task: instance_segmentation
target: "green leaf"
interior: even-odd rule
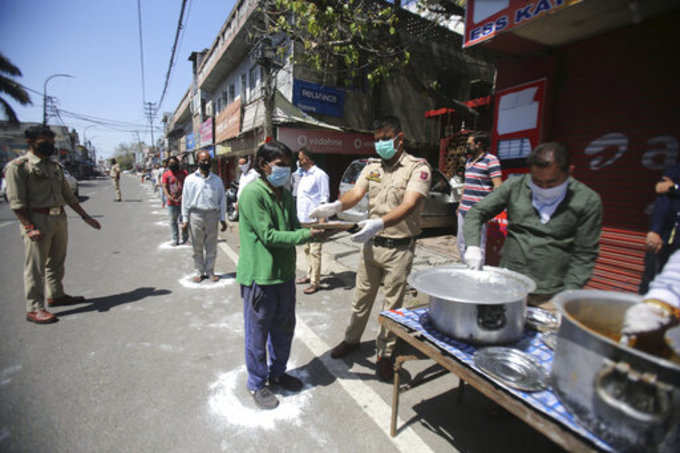
[[[389,31],[390,35],[394,35],[396,32],[395,28],[392,25],[389,29]]]

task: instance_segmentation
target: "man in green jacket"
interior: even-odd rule
[[[542,144],[535,148],[527,158],[530,174],[512,177],[467,212],[464,228],[464,234],[470,246],[465,254],[465,262],[473,269],[481,268],[480,234],[481,226],[507,208],[508,232],[502,252],[500,266],[522,273],[534,279],[537,285],[535,293],[529,295],[528,303],[548,309],[555,309],[550,300],[553,295],[563,290],[582,288],[590,278],[598,255],[602,218],[602,204],[598,194],[570,176],[569,156],[565,146],[552,142]]]
[[[236,278],[241,287],[241,294],[244,305],[246,367],[248,372],[247,386],[257,405],[263,409],[274,409],[279,403],[269,387],[278,387],[292,391],[299,391],[302,387],[301,381],[285,372],[293,338],[295,323],[295,295],[296,245],[311,241],[313,236],[323,237],[323,231],[301,228],[297,218],[295,203],[290,192],[282,187],[290,180],[290,167],[292,152],[286,145],[275,140],[260,146],[255,157],[254,167],[260,176],[243,190],[239,199],[239,218],[240,252]],[[267,348],[269,352],[269,367],[267,357]]]

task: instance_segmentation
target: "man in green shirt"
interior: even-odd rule
[[[323,231],[301,228],[296,215],[296,208],[291,193],[282,186],[290,180],[290,165],[292,152],[286,145],[276,141],[261,145],[256,154],[254,166],[260,176],[243,190],[239,199],[239,220],[240,252],[236,280],[241,286],[241,294],[244,305],[246,367],[248,372],[247,386],[258,406],[263,409],[274,409],[279,402],[267,385],[298,392],[302,387],[301,381],[285,372],[293,338],[295,323],[295,293],[296,245],[310,241],[313,236],[322,237]],[[267,348],[269,352],[269,367],[267,363]]]
[[[481,269],[480,233],[481,226],[507,208],[508,232],[502,252],[500,266],[522,273],[534,279],[537,285],[536,291],[528,297],[529,304],[553,310],[554,306],[550,301],[553,295],[563,290],[582,288],[590,278],[598,255],[602,218],[602,204],[598,194],[570,176],[569,156],[565,146],[552,142],[542,144],[535,148],[528,157],[529,174],[512,177],[467,212],[464,228],[464,234],[470,246],[465,254],[465,260],[471,268]]]

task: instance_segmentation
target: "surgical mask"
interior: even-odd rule
[[[42,142],[36,147],[36,152],[42,155],[46,156],[50,156],[55,153],[56,150],[55,145],[49,142]]]
[[[249,164],[246,163],[246,164],[239,165],[240,170],[243,174],[244,173],[248,172],[249,168]]]
[[[376,141],[374,147],[375,145],[376,153],[384,160],[390,160],[395,154],[397,150],[394,146],[394,137],[393,139],[381,140]]]
[[[290,181],[291,171],[290,167],[286,166],[277,166],[275,165],[271,167],[273,172],[267,176],[267,180],[275,187],[281,187]]]
[[[204,171],[209,171],[211,167],[211,162],[209,161],[201,161],[203,162],[199,162],[199,168]]]
[[[541,223],[547,223],[559,205],[566,195],[568,184],[568,180],[557,186],[549,188],[543,188],[536,186],[530,178],[529,185],[532,192],[532,205],[539,211]]]

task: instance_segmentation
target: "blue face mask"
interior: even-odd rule
[[[376,152],[383,160],[390,160],[395,154],[397,150],[394,146],[394,137],[393,139],[381,140],[375,142],[375,146]]]
[[[272,170],[271,174],[267,175],[267,179],[273,187],[280,187],[286,184],[290,180],[291,172],[290,167],[286,166],[275,166],[271,166]]]

